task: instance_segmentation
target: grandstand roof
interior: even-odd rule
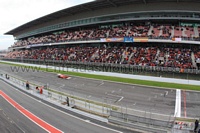
[[[100,9],[110,7],[117,7],[132,4],[145,4],[157,2],[193,2],[200,2],[200,0],[96,0],[91,2],[83,4],[82,4],[68,8],[55,12],[45,16],[39,18],[24,24],[4,34],[7,34],[12,35],[19,31],[29,27],[47,22],[63,16],[69,16],[77,14],[81,12],[92,11],[97,10],[95,9]]]

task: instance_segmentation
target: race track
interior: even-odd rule
[[[7,84],[2,81],[0,81],[0,90],[6,94],[11,98],[22,106],[27,110],[46,122],[60,130],[66,133],[100,133],[104,132],[109,133],[118,133],[122,132],[127,133],[133,132],[131,133],[140,133],[135,131],[130,131],[126,129],[121,129],[121,128],[106,124],[107,123],[96,122],[96,123],[91,119],[85,119],[85,117],[75,117],[69,114],[59,110],[53,107],[51,107],[43,103],[42,101],[32,98]],[[41,128],[37,125],[24,116],[19,112],[4,99],[0,96],[0,108],[6,112],[7,116],[11,119],[16,123],[18,128],[24,131],[30,133],[36,133],[34,132],[42,133],[47,132]],[[15,129],[14,125],[12,128],[14,128],[13,130],[16,130]]]
[[[126,84],[96,80],[77,77],[73,77],[69,80],[61,79],[57,78],[56,73],[49,73],[41,71],[31,71],[25,72],[19,69],[17,72],[12,70],[10,66],[1,64],[0,66],[2,71],[6,72],[9,74],[14,75],[20,78],[22,78],[31,82],[43,85],[48,83],[51,89],[54,89],[74,95],[102,102],[114,104],[120,106],[125,106],[129,108],[157,113],[167,115],[174,115],[176,96],[176,90],[141,86]],[[199,98],[200,94],[199,92],[181,91],[181,116],[194,117],[200,117],[198,113],[200,110],[200,103]]]
[[[0,96],[0,118],[1,132],[4,133],[24,133],[32,133],[36,132],[41,133],[46,133],[46,131],[45,131],[34,123],[28,119],[23,115],[15,109],[4,99]]]

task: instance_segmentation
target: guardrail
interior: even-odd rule
[[[153,132],[158,131],[163,133],[166,132],[166,133],[171,129],[172,129],[174,121],[174,117],[172,117],[171,121],[170,119],[168,120],[163,119],[161,120],[153,118],[151,118],[151,112],[147,112],[149,116],[150,117],[144,117],[133,115],[128,114],[114,111],[111,111],[110,114],[110,116],[108,120],[111,122],[116,123],[116,124],[120,122],[120,124],[123,120],[124,124],[126,124],[130,125],[132,127],[139,129],[145,129],[145,127],[150,127],[146,130],[149,131]]]

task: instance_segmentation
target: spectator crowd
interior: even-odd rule
[[[144,66],[154,66],[171,67],[192,69],[200,67],[200,47],[196,46],[191,48],[182,48],[181,46],[175,47],[159,45],[150,46],[150,45],[140,43],[143,45],[139,46],[127,45],[123,44],[119,45],[105,45],[92,46],[87,44],[81,45],[72,45],[61,48],[53,46],[45,47],[38,47],[26,49],[21,48],[17,50],[10,52],[6,55],[6,58],[20,58],[29,59],[52,60],[61,60],[66,61],[87,62],[107,63],[122,64],[126,64]],[[191,26],[184,26],[168,24],[144,23],[137,24],[133,22],[123,23],[124,24],[109,25],[101,27],[86,27],[83,29],[79,28],[79,30],[75,29],[65,30],[54,32],[44,34],[22,39],[15,42],[12,48],[21,47],[25,48],[30,45],[41,46],[38,44],[44,44],[53,43],[74,41],[93,40],[100,40],[100,38],[112,38],[135,37],[143,37],[165,39],[180,38],[188,40],[196,40],[200,41],[200,28]]]
[[[113,38],[129,36],[130,37],[142,37],[157,38],[164,39],[181,38],[187,40],[195,40],[199,41],[200,40],[199,35],[200,37],[200,28],[191,26],[183,26],[168,24],[136,24],[132,22],[128,23],[124,23],[123,25],[113,25],[105,27],[90,27],[82,29],[76,30],[65,30],[49,33],[45,35],[40,35],[31,37],[24,39],[19,40],[12,45],[11,47],[18,47],[31,45],[42,44],[52,43],[63,42],[75,41],[92,40],[98,40],[101,38]]]
[[[30,49],[14,51],[7,54],[6,58],[18,58],[29,59],[52,60],[74,61],[79,62],[88,62],[105,63],[122,64],[126,64],[144,66],[154,66],[171,67],[182,68],[193,69],[198,67],[198,63],[200,63],[200,46],[195,46],[191,48],[183,48],[179,47],[163,46],[162,44],[153,46],[146,44],[142,44],[138,46],[119,45],[113,44],[115,45],[100,45],[90,46],[85,44],[83,45],[71,45],[67,47],[63,48],[50,47],[46,47],[38,49]]]

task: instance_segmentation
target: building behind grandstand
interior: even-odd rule
[[[194,72],[199,74],[200,62],[200,0],[98,0],[88,3],[75,6],[44,16],[20,26],[4,34],[13,35],[17,41],[9,48],[13,52],[8,53],[6,58],[17,58],[41,60],[58,60],[76,62],[87,62],[125,65],[173,68],[177,68],[179,72],[188,72],[185,70],[198,70]]]
[[[2,50],[0,50],[0,58],[2,58],[6,56],[9,51],[6,49]]]

